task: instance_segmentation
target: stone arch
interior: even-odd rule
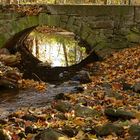
[[[81,17],[74,16],[60,15],[52,15],[45,13],[40,13],[39,15],[33,16],[27,16],[21,17],[18,19],[12,20],[8,23],[2,26],[3,32],[4,33],[0,34],[0,48],[3,47],[11,47],[16,45],[16,44],[20,39],[20,38],[25,36],[29,34],[35,27],[43,25],[59,27],[63,29],[65,29],[72,32],[78,36],[83,40],[90,46],[87,47],[91,46],[91,47],[97,44],[96,39],[95,41],[93,40],[95,35],[95,34],[91,28],[91,27],[88,26],[88,23],[83,21]]]
[[[64,17],[60,15],[49,15],[45,13],[41,13],[37,16],[28,16],[22,17],[17,20],[14,20],[8,23],[1,28],[3,28],[3,32],[4,33],[0,34],[0,48],[4,46],[7,46],[9,44],[13,44],[9,42],[13,40],[13,38],[17,39],[18,40],[14,41],[15,43],[18,42],[19,38],[22,34],[25,34],[32,31],[35,27],[42,25],[52,26],[59,27],[60,27],[69,31],[75,32],[74,33],[79,35],[78,32],[79,29],[79,32],[81,27],[79,26],[77,30],[73,25],[74,19],[75,21],[74,17],[70,17],[68,20],[68,16],[67,19],[67,21],[63,21],[63,19]],[[69,19],[71,21],[68,21]]]
[[[31,16],[23,17],[15,21],[13,21],[7,24],[7,31],[3,35],[5,38],[3,46],[8,48],[11,47],[10,51],[13,53],[18,50],[21,54],[21,61],[18,67],[21,71],[23,71],[25,79],[26,78],[31,78],[35,79],[38,78],[34,75],[37,75],[41,80],[51,82],[61,81],[62,79],[59,76],[59,74],[67,70],[70,75],[69,75],[64,79],[63,80],[68,80],[71,76],[75,74],[77,70],[81,70],[81,68],[85,66],[88,62],[89,63],[101,60],[100,59],[100,58],[93,50],[86,59],[82,60],[80,63],[72,65],[73,66],[63,67],[52,67],[43,66],[39,65],[40,61],[29,52],[24,43],[22,44],[17,44],[20,46],[20,45],[22,46],[15,50],[15,46],[18,42],[18,41],[23,39],[35,28],[40,25],[46,25],[51,26],[60,27],[69,31],[71,31],[81,37],[85,38],[89,35],[89,31],[86,25],[82,24],[82,22],[79,24],[75,22],[80,22],[78,19],[78,21],[73,17],[69,17],[62,15],[50,15],[43,13],[42,13],[37,16]],[[87,32],[86,36],[82,34],[83,30]],[[77,27],[76,23],[77,24],[79,25]],[[34,69],[31,68],[34,67]]]

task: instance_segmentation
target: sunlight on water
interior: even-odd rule
[[[79,62],[87,56],[85,48],[79,46],[77,41],[74,38],[74,34],[70,32],[65,31],[49,33],[42,33],[35,31],[31,33],[27,39],[27,43],[29,48],[33,55],[43,62],[54,67],[55,66],[68,66],[79,63]]]

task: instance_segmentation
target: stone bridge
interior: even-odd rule
[[[102,52],[102,50],[110,52],[111,50],[124,48],[140,44],[140,6],[107,6],[85,5],[27,5],[17,6],[15,5],[9,5],[5,6],[0,6],[0,47],[10,47],[15,46],[17,42],[22,41],[22,39],[26,37],[35,27],[43,25],[51,26],[60,27],[69,31],[73,32],[98,52]]]

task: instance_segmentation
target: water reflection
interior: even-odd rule
[[[77,41],[74,38],[74,34],[63,30],[63,31],[48,33],[41,33],[37,31],[33,31],[29,36],[26,41],[27,44],[32,54],[40,60],[52,66],[69,66],[78,63],[83,59],[86,57],[86,52],[85,48],[79,46]]]

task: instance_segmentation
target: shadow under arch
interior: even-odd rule
[[[42,25],[47,25],[51,26],[60,27],[69,31],[71,31],[74,29],[69,29],[59,26],[54,22],[56,19],[55,20],[53,16],[53,24],[51,20],[51,17],[48,24],[44,23],[45,21],[44,20],[40,23],[40,19],[39,21],[35,20],[32,20],[35,22],[31,22],[31,24],[28,23],[30,23],[29,20],[28,19],[26,23],[24,20],[20,21],[20,25],[21,24],[25,25],[21,28],[16,30],[16,32],[10,37],[12,38],[7,39],[6,43],[3,46],[9,49],[11,53],[20,52],[21,54],[21,59],[22,57],[20,64],[16,66],[22,71],[24,75],[24,78],[28,78],[32,79],[39,80],[47,82],[52,82],[52,83],[56,82],[65,81],[71,78],[76,72],[77,71],[81,70],[81,68],[85,66],[89,63],[90,63],[101,60],[101,58],[93,51],[91,51],[89,55],[83,60],[80,63],[72,65],[73,66],[63,67],[53,67],[41,66],[40,63],[42,62],[35,57],[34,57],[28,49],[25,44],[24,41],[27,37],[37,26]],[[63,78],[59,76],[60,74],[65,72],[69,73]],[[57,23],[59,22],[57,21],[56,21]],[[75,33],[74,30],[73,33]],[[38,24],[39,22],[40,24]],[[52,24],[50,24],[51,22]],[[25,26],[26,25],[28,26]]]

